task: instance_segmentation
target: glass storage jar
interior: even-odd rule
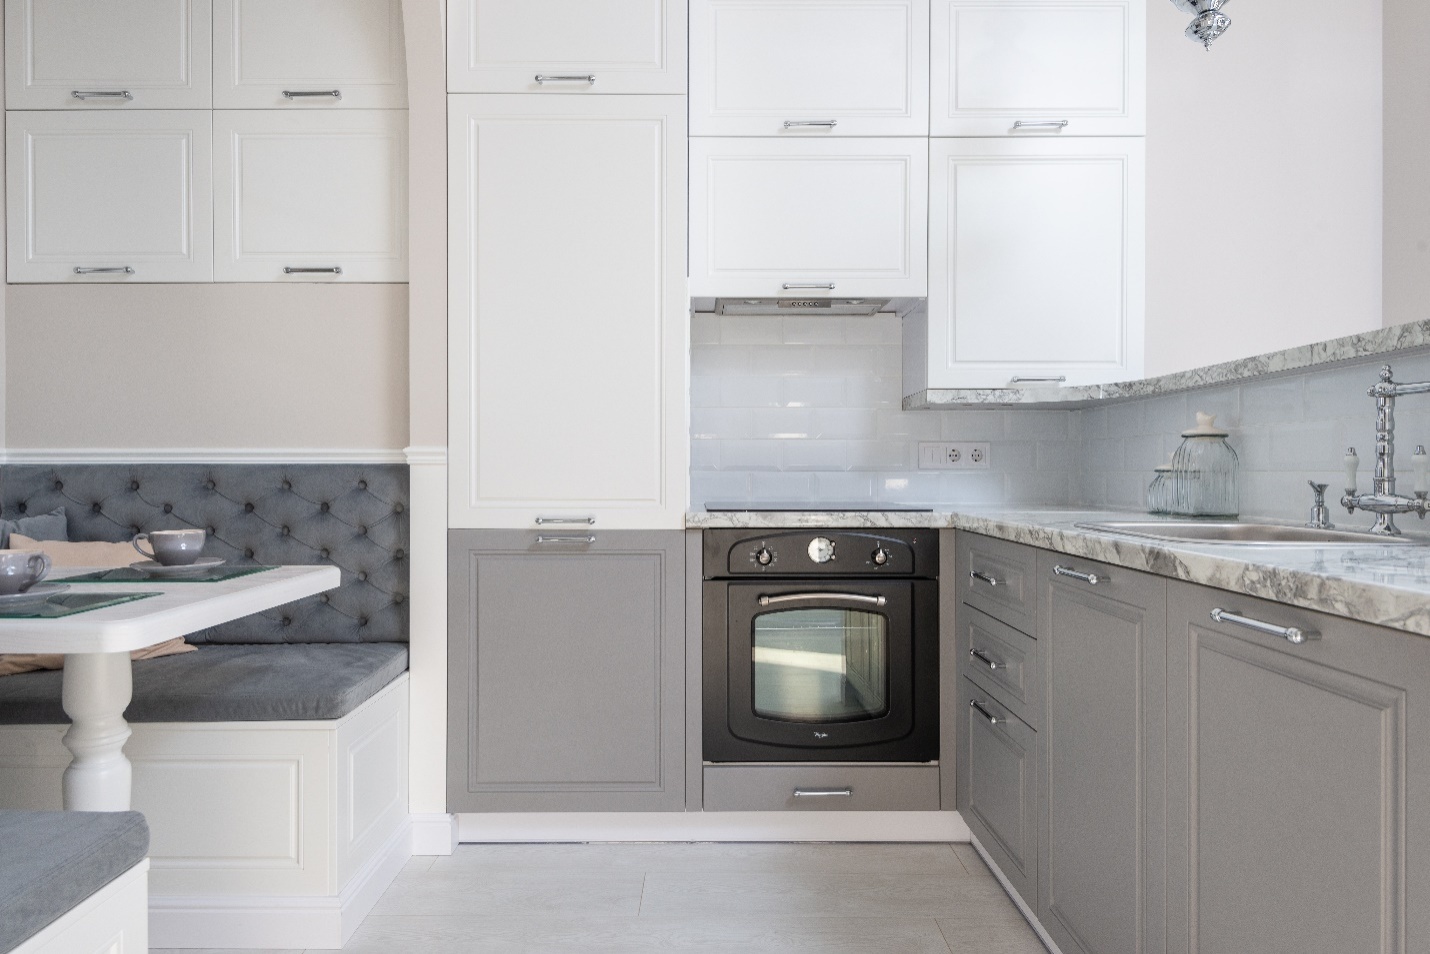
[[[1163,514],[1170,513],[1172,506],[1171,491],[1172,487],[1171,478],[1172,467],[1170,463],[1157,466],[1154,470],[1154,478],[1149,486],[1147,496],[1148,512],[1152,514]]]
[[[1215,416],[1198,412],[1196,427],[1182,433],[1184,439],[1174,455],[1170,474],[1172,513],[1180,515],[1233,518],[1239,514],[1238,457],[1227,441],[1228,432],[1215,427]]]

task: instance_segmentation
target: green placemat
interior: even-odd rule
[[[0,619],[48,619],[65,617],[161,595],[156,593],[102,594],[61,594],[49,597],[40,602],[9,607],[0,609]]]
[[[270,570],[275,567],[256,565],[228,566],[224,565],[193,573],[174,576],[156,576],[127,567],[98,571],[54,581],[66,583],[141,583],[151,585],[166,585],[174,583],[192,583],[215,582],[238,578]]]

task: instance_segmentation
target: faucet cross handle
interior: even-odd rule
[[[1330,522],[1329,510],[1326,506],[1324,496],[1329,484],[1308,480],[1309,485],[1313,491],[1314,499],[1310,520],[1307,524],[1308,527],[1327,530],[1334,529],[1334,525]]]

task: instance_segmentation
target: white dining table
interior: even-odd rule
[[[132,698],[131,652],[335,588],[340,584],[340,571],[334,566],[282,566],[232,579],[212,582],[73,583],[68,594],[124,595],[155,592],[159,595],[63,617],[44,619],[0,619],[0,653],[61,653],[66,656],[62,680],[62,706],[72,722],[63,740],[73,757],[63,776],[63,805],[69,811],[122,811],[130,809],[132,770],[122,748],[132,732],[123,716]],[[68,578],[94,572],[93,568],[67,568],[55,571],[46,581],[65,582]]]

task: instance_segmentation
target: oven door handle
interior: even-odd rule
[[[881,607],[887,605],[887,598],[881,595],[872,595],[825,592],[818,593],[805,593],[770,596],[760,596],[758,600],[760,606],[767,606],[790,602],[826,600],[850,601]]]

